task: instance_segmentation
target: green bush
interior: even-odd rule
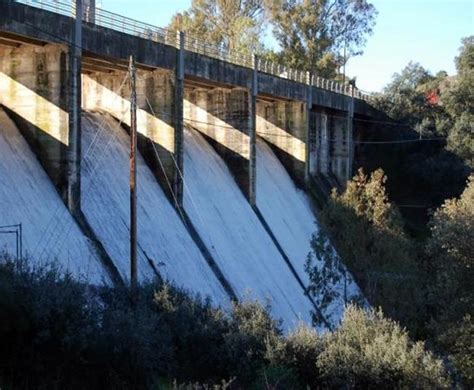
[[[394,321],[384,318],[381,311],[364,311],[353,306],[347,306],[341,325],[337,330],[324,336],[324,347],[316,362],[316,367],[321,371],[321,379],[328,385],[332,387],[369,388],[392,388],[396,387],[411,388],[446,388],[449,384],[441,360],[434,358],[431,353],[426,351],[423,342],[414,343],[410,341],[408,333]]]
[[[381,314],[349,308],[339,330],[320,336],[311,328],[301,325],[286,336],[282,334],[279,323],[270,317],[268,309],[253,301],[236,304],[227,312],[213,306],[211,302],[168,284],[150,283],[139,286],[137,299],[132,301],[127,287],[91,287],[76,281],[51,266],[35,268],[6,259],[0,262],[0,387],[7,389],[109,389],[148,389],[195,388],[235,388],[302,389],[306,387],[379,386],[443,387],[447,384],[441,363],[424,350],[422,343],[413,344],[396,323],[384,319]]]
[[[284,344],[283,353],[281,360],[284,362],[296,372],[301,382],[314,388],[321,384],[321,375],[316,363],[324,348],[323,339],[314,329],[302,324],[301,324],[288,335]]]
[[[156,282],[141,285],[138,290],[138,299],[133,303],[127,288],[102,286],[93,288],[74,280],[70,275],[64,275],[54,266],[31,267],[25,262],[17,263],[5,257],[0,263],[0,386],[19,388],[115,388],[151,388],[163,378],[175,378],[180,382],[220,383],[233,377],[239,385],[252,383],[267,363],[266,352],[268,345],[276,342],[281,335],[279,324],[270,317],[268,309],[255,302],[235,304],[229,314],[213,306],[210,301],[168,284]]]

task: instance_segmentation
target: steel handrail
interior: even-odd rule
[[[93,16],[88,18],[84,14],[82,19],[87,22],[118,31],[175,47],[179,47],[179,40],[177,32],[126,17],[113,12],[104,10],[97,7],[93,12]],[[270,61],[257,59],[257,71],[278,77],[314,86],[323,90],[327,90],[354,97],[363,100],[369,100],[370,96],[351,86],[316,76],[311,77],[309,72],[291,68]],[[252,56],[234,52],[222,46],[207,43],[196,37],[185,35],[184,50],[246,67],[251,68],[255,65]],[[68,2],[60,0],[15,0],[15,1],[70,17],[75,17],[75,1]]]

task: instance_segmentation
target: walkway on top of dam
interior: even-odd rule
[[[367,103],[367,95],[362,94],[359,90],[317,77],[310,77],[309,73],[282,67],[273,63],[226,51],[221,48],[204,43],[197,38],[185,36],[183,49],[185,83],[205,88],[222,87],[232,88],[237,86],[251,90],[253,67],[257,68],[258,100],[286,100],[307,101],[311,83],[312,104],[319,107],[347,111],[353,94],[354,98],[354,114],[369,117],[377,117],[381,114]],[[84,14],[82,26],[82,64],[84,73],[94,71],[126,70],[129,56],[133,54],[139,67],[152,70],[156,68],[175,69],[179,52],[179,33],[133,20],[98,8],[93,10],[93,15]],[[13,46],[25,43],[41,45],[52,43],[71,45],[73,38],[75,6],[73,1],[67,2],[48,0],[35,1],[29,0],[1,0],[0,5],[0,44]]]

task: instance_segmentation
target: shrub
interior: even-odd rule
[[[324,348],[318,358],[316,365],[320,371],[322,380],[329,386],[339,387],[344,386],[366,388],[389,388],[400,387],[423,388],[442,388],[449,387],[442,361],[433,357],[431,353],[426,351],[423,342],[414,343],[410,341],[407,332],[394,321],[384,318],[381,311],[364,311],[353,306],[349,306],[346,310],[340,327],[332,333],[327,333],[324,337]]]
[[[132,301],[127,288],[99,287],[92,288],[73,279],[50,266],[36,268],[8,260],[0,263],[0,384],[2,388],[134,389],[157,388],[245,388],[290,389],[326,386],[379,386],[442,387],[447,384],[441,363],[425,351],[422,343],[410,343],[407,333],[394,322],[383,318],[381,313],[364,312],[354,307],[348,309],[340,328],[323,336],[318,335],[312,328],[302,325],[286,336],[282,335],[279,322],[271,318],[268,308],[254,301],[235,303],[229,313],[215,307],[207,300],[165,283],[147,283],[138,287],[138,299]],[[456,358],[466,357],[463,343]],[[461,337],[467,340],[471,328],[466,327]],[[469,361],[463,360],[459,363],[469,366]],[[186,387],[175,383],[189,383]]]
[[[323,338],[313,329],[304,324],[301,324],[290,333],[289,333],[284,344],[282,360],[297,373],[301,382],[313,388],[315,388],[320,385],[320,373],[316,365],[318,359],[324,348],[323,342]]]

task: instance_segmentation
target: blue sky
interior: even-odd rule
[[[369,38],[363,55],[350,60],[347,67],[347,74],[357,77],[357,85],[362,89],[369,91],[378,91],[389,82],[393,73],[398,72],[410,61],[418,62],[434,73],[442,69],[451,74],[455,74],[454,57],[458,54],[461,38],[474,34],[474,0],[371,0],[379,12],[373,35]],[[190,5],[191,0],[96,0],[105,9],[159,26],[165,26],[175,12],[186,10]]]

